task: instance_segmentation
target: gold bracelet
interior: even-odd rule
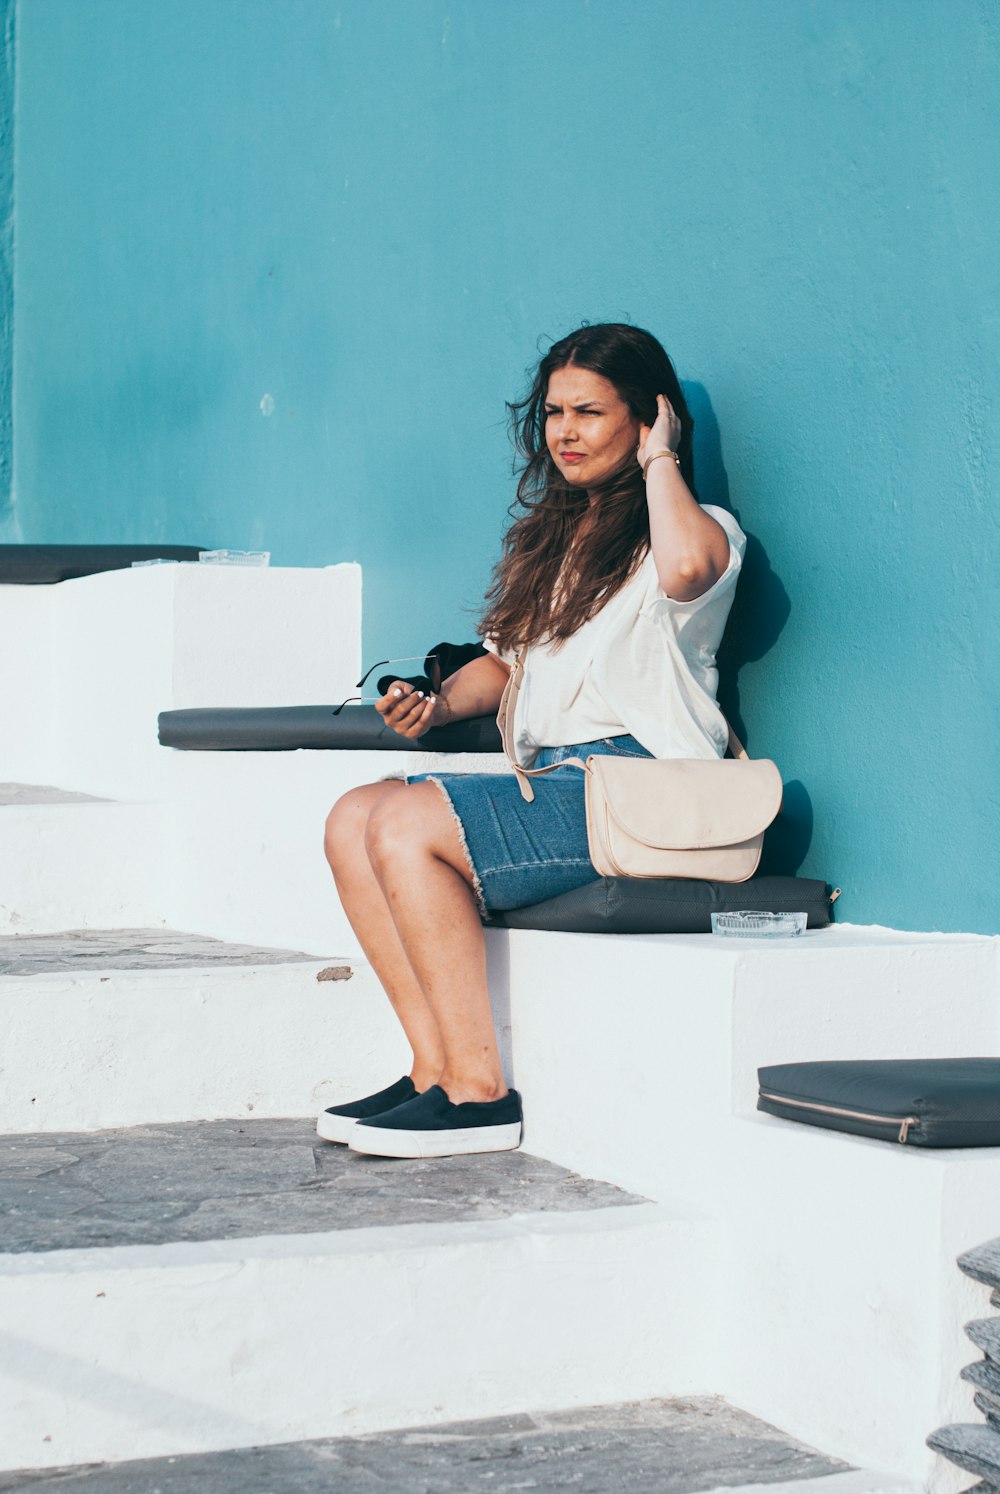
[[[664,448],[655,451],[648,456],[643,464],[642,475],[645,480],[649,468],[652,463],[659,458],[664,457],[670,457],[680,468],[680,459],[677,452],[668,448]]]
[[[446,722],[441,724],[447,724],[454,719],[454,713],[452,708],[448,699],[440,689],[436,699],[443,704],[447,711],[447,718]]]

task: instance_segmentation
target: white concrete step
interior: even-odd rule
[[[5,1139],[6,1194],[20,1202],[0,1264],[0,1312],[5,1338],[0,1375],[0,1449],[7,1468],[30,1468],[251,1446],[607,1401],[706,1391],[717,1346],[714,1320],[689,1290],[693,1277],[710,1266],[713,1240],[705,1227],[676,1220],[668,1211],[517,1153],[425,1163],[384,1163],[317,1143],[308,1123],[246,1121],[130,1133]]]
[[[854,1138],[756,1114],[756,1067],[796,1059],[985,1055],[998,1053],[997,940],[904,934],[842,927],[774,943],[724,942],[708,936],[612,938],[518,932],[490,935],[495,1001],[510,1014],[512,1073],[526,1100],[526,1143],[537,1153],[717,1222],[724,1266],[721,1280],[691,1290],[717,1290],[725,1304],[726,1344],[714,1385],[722,1395],[851,1462],[898,1470],[937,1491],[954,1490],[953,1473],[923,1445],[928,1430],[970,1416],[972,1391],[957,1378],[968,1356],[961,1330],[978,1289],[954,1268],[956,1255],[996,1233],[1000,1211],[1000,1149],[937,1152]],[[600,1119],[588,1097],[601,1095]]]
[[[323,960],[288,951],[224,945],[208,939],[156,929],[79,931],[42,938],[0,938],[0,1129],[4,1131],[74,1130],[243,1115],[314,1115],[328,1103],[379,1088],[406,1068],[410,1053],[370,971],[334,957]]]
[[[757,1067],[803,1060],[940,1057],[1000,1054],[1000,940],[970,935],[923,935],[844,925],[775,941],[731,940],[709,935],[603,936],[490,930],[491,984],[502,1022],[510,1024],[517,1085],[536,1096],[532,1111],[533,1145],[568,1162],[669,1201],[698,1199],[708,1209],[717,1195],[712,1172],[737,1118],[756,1115]],[[600,1087],[617,1116],[630,1120],[656,1115],[656,1129],[640,1126],[627,1150],[596,1113],[571,1118],[570,1095]],[[554,1073],[550,1055],[565,1046],[571,1033],[574,1059]],[[667,1130],[685,1144],[665,1151],[662,1141]]]
[[[955,1271],[955,1256],[997,1233],[1000,1157],[996,1151],[935,1152],[837,1135],[757,1115],[752,1105],[756,1065],[797,1058],[904,1057],[997,1052],[994,940],[910,936],[840,928],[777,944],[732,944],[706,937],[617,938],[490,931],[488,939],[494,1007],[508,1076],[525,1097],[525,1146],[530,1152],[650,1197],[676,1217],[701,1219],[720,1250],[691,1265],[684,1289],[703,1315],[726,1310],[726,1327],[708,1387],[851,1463],[895,1469],[944,1493],[950,1486],[923,1441],[929,1430],[971,1416],[971,1392],[958,1375],[968,1355],[960,1324],[984,1310],[970,1299],[980,1290]],[[309,1118],[326,1102],[378,1087],[402,1071],[406,1050],[370,971],[354,963],[350,981],[316,982],[317,973],[336,958],[267,964],[252,950],[213,961],[194,939],[187,967],[154,949],[146,960],[161,968],[124,970],[120,948],[84,972],[64,958],[54,974],[12,975],[0,982],[3,1019],[12,1036],[3,1053],[8,1128],[47,1130],[206,1116],[290,1113]],[[0,950],[25,951],[28,942],[11,939]]]
[[[46,786],[5,783],[0,784],[0,933],[35,934],[67,929],[162,924],[166,893],[166,870],[164,862],[164,809],[158,804],[113,802]]]
[[[0,629],[4,637],[30,640],[30,645],[0,655],[0,694],[5,706],[0,731],[0,779],[43,780],[108,797],[158,798],[168,778],[167,756],[157,743],[157,714],[166,709],[187,707],[314,704],[351,694],[360,669],[361,571],[354,563],[315,569],[227,567],[187,563],[108,572],[48,586],[0,586]]]

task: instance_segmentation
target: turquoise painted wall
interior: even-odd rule
[[[14,170],[15,70],[15,0],[0,0],[0,526],[7,524],[12,516],[13,446],[13,284],[14,214],[13,188]]]
[[[502,402],[519,389],[537,345],[584,320],[628,317],[662,336],[693,396],[702,499],[730,502],[755,539],[727,651],[727,697],[758,753],[776,756],[792,786],[772,855],[844,886],[843,917],[911,928],[997,930],[1000,760],[994,677],[1000,653],[996,569],[998,213],[991,187],[1000,150],[1000,11],[994,0],[210,0],[18,0],[16,372],[17,502],[6,529],[27,541],[167,540],[266,548],[284,565],[359,559],[365,567],[366,651],[371,658],[469,634],[512,495]]]

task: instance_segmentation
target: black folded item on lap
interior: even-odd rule
[[[335,716],[333,705],[315,706],[242,708],[195,708],[161,712],[158,719],[160,745],[191,751],[274,751],[340,749],[411,752],[419,751],[485,753],[502,751],[499,732],[493,715],[458,721],[432,730],[419,739],[406,739],[387,726],[373,704],[348,704]]]
[[[1000,1058],[990,1057],[927,1059],[817,1061],[763,1066],[758,1071],[760,1090],[757,1109],[787,1120],[871,1138],[931,1148],[958,1148],[1000,1146]]]
[[[724,883],[687,879],[643,879],[603,877],[559,896],[526,907],[489,914],[493,926],[556,931],[629,934],[646,933],[711,933],[711,913],[743,911],[806,912],[808,928],[821,928],[829,924],[831,906],[826,884],[818,880],[785,876],[761,876],[742,883]]]
[[[435,644],[425,658],[425,672],[414,676],[402,676],[404,680],[418,690],[432,692],[440,688],[440,683],[449,678],[468,663],[487,654],[488,650],[479,642],[458,645],[446,642]],[[390,673],[379,677],[375,685],[380,696],[385,696],[394,682],[400,676]],[[434,659],[437,663],[438,684],[434,684],[432,666]]]

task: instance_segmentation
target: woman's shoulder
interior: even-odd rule
[[[738,552],[742,556],[746,543],[746,535],[733,514],[728,510],[713,504],[700,504],[701,509],[717,522],[723,529]]]

